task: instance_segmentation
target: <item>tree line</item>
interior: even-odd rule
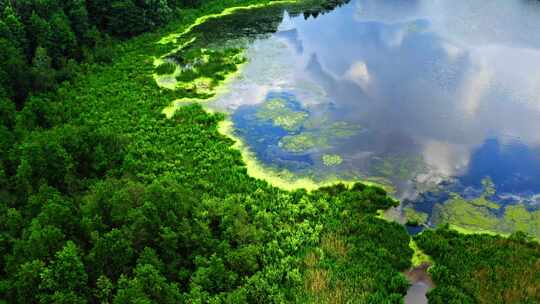
[[[111,58],[111,45],[116,38],[126,38],[152,30],[169,22],[173,16],[181,15],[181,9],[199,6],[205,0],[119,0],[115,1],[101,0],[46,0],[42,1],[28,0],[2,0],[0,4],[0,95],[14,100],[19,109],[29,94],[50,90],[62,82],[72,79],[78,70],[77,63],[83,61],[109,62]]]

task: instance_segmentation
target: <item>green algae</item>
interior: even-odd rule
[[[501,230],[510,232],[513,231],[521,231],[526,233],[540,240],[540,210],[536,210],[532,211],[528,210],[523,204],[518,204],[505,207],[505,212],[502,221],[503,226]]]
[[[281,148],[287,151],[295,153],[301,153],[313,149],[326,149],[330,148],[332,142],[340,138],[344,138],[352,136],[356,134],[361,128],[345,122],[337,122],[328,126],[317,129],[310,129],[304,126],[304,131],[297,134],[287,135],[282,138],[279,143]]]
[[[540,210],[527,207],[524,203],[511,204],[504,207],[488,198],[496,193],[496,189],[490,178],[485,178],[482,180],[483,192],[480,197],[472,199],[465,199],[456,193],[450,193],[451,198],[441,204],[436,204],[434,208],[433,217],[434,224],[449,224],[456,230],[463,233],[483,233],[507,235],[517,231],[521,231],[526,233],[535,238],[540,239]]]
[[[481,196],[481,197],[467,201],[471,204],[478,207],[485,207],[489,209],[496,210],[500,209],[501,207],[500,205],[487,199],[485,196]]]
[[[410,180],[422,173],[428,172],[427,166],[421,156],[399,155],[387,155],[385,156],[376,158],[371,165],[370,171],[376,175],[385,178],[403,180]]]
[[[272,122],[273,126],[281,127],[289,133],[280,139],[279,145],[283,150],[294,153],[301,153],[306,152],[312,149],[326,149],[331,147],[331,142],[339,138],[345,138],[357,134],[361,127],[347,122],[337,121],[339,122],[327,123],[327,117],[311,117],[308,111],[301,108],[297,109],[292,107],[290,102],[282,98],[272,98],[260,106],[257,110],[255,116],[258,120]]]
[[[483,187],[483,196],[491,196],[495,194],[496,192],[495,186],[491,178],[489,177],[484,177],[481,182],[481,183]]]
[[[290,152],[297,153],[305,152],[316,147],[321,148],[328,148],[328,143],[326,138],[316,136],[316,134],[312,132],[304,132],[299,134],[293,135],[288,135],[283,137],[280,141],[280,147],[285,150]]]
[[[454,196],[442,204],[436,204],[434,209],[433,220],[436,224],[449,224],[458,231],[466,233],[470,233],[474,232],[506,235],[518,231],[524,232],[536,238],[540,239],[540,210],[531,210],[521,203],[505,206],[501,216],[497,214],[502,207],[496,203],[489,200],[484,196],[475,199],[467,200],[456,194],[452,194]]]
[[[338,121],[333,123],[328,126],[324,126],[320,129],[323,136],[328,137],[342,138],[354,136],[356,134],[362,129],[361,126],[342,121]]]
[[[340,155],[334,154],[325,154],[322,156],[322,160],[325,166],[335,166],[340,165],[343,161],[342,157]]]
[[[279,169],[264,165],[257,159],[255,155],[243,141],[235,133],[233,123],[230,119],[225,119],[219,123],[218,128],[220,132],[233,140],[234,142],[233,148],[241,152],[243,161],[246,165],[247,172],[249,176],[266,181],[276,187],[287,190],[305,189],[309,191],[315,190],[321,187],[334,185],[339,183],[351,186],[358,182],[358,180],[345,180],[335,177],[334,178],[328,177],[323,180],[315,180],[309,177],[302,177],[285,169]],[[381,185],[370,181],[361,181],[365,185],[382,187]]]
[[[301,127],[308,116],[308,113],[304,111],[296,111],[292,109],[287,105],[287,101],[281,98],[274,98],[267,101],[257,110],[256,117],[261,120],[266,121],[271,121],[274,126],[282,127],[284,129],[288,131],[293,131],[297,130]]]
[[[434,222],[437,224],[449,223],[469,229],[488,230],[495,231],[499,222],[496,215],[491,212],[491,208],[485,206],[481,203],[479,204],[471,203],[471,201],[464,199],[456,193],[453,197],[442,204],[436,204],[434,208]]]
[[[403,214],[406,220],[407,225],[416,226],[426,225],[428,220],[429,215],[427,213],[418,211],[414,209],[414,208],[410,206],[407,206],[403,208]]]

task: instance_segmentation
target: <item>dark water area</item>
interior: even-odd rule
[[[277,31],[251,40],[245,54],[248,60],[240,75],[227,86],[227,92],[219,95],[211,106],[230,113],[237,132],[264,165],[289,170],[299,176],[322,180],[332,177],[370,180],[392,186],[404,205],[429,215],[427,224],[456,223],[464,227],[510,232],[519,228],[540,236],[540,225],[519,226],[519,221],[540,221],[540,104],[540,1],[474,0],[447,1],[439,0],[354,0],[347,4],[316,18],[279,11],[279,22],[267,20],[267,24],[277,25]],[[472,204],[462,204],[470,200],[477,200]],[[282,107],[269,110],[269,105]]]

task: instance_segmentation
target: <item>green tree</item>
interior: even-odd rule
[[[137,34],[149,29],[150,27],[145,17],[145,12],[131,0],[119,0],[111,2],[110,6],[110,11],[107,20],[109,31],[116,35],[128,37],[132,35]]]
[[[60,67],[61,59],[65,57],[72,57],[76,54],[77,44],[76,37],[70,26],[69,20],[63,12],[58,12],[53,15],[50,21],[51,30],[49,34],[49,45],[46,45],[47,49],[52,53],[50,55],[53,59],[54,67]]]
[[[87,285],[88,277],[85,271],[84,265],[79,255],[79,250],[73,242],[68,241],[64,247],[60,251],[56,253],[55,258],[49,266],[44,269],[41,275],[42,281],[39,286],[43,293],[40,297],[41,303],[86,303],[85,297],[87,290]]]
[[[118,286],[118,291],[113,302],[115,304],[125,304],[138,303],[143,304],[157,303],[170,304],[183,302],[177,285],[175,284],[167,283],[166,278],[161,275],[158,270],[149,264],[138,264],[134,272],[134,277],[130,279],[124,276],[119,279]]]
[[[49,40],[51,35],[51,27],[49,23],[44,19],[39,16],[35,11],[33,11],[27,25],[27,29],[30,34],[29,36],[30,40],[30,48],[34,51],[33,55],[35,55],[38,46],[50,46],[51,44]]]
[[[96,285],[95,296],[98,300],[100,304],[107,304],[111,303],[112,299],[113,292],[114,286],[110,279],[107,277],[103,275],[101,275],[97,280]]]
[[[115,280],[119,278],[121,274],[129,272],[135,261],[135,251],[127,234],[117,229],[114,229],[100,236],[94,235],[95,240],[93,241],[94,245],[90,251],[87,259],[91,267],[93,277],[96,278],[101,275],[105,275],[109,278]]]
[[[43,262],[39,260],[32,260],[32,261],[21,264],[18,268],[13,279],[13,284],[8,294],[9,302],[14,303],[36,303],[39,301],[40,291],[39,287],[41,283],[41,275],[46,267]]]
[[[26,97],[28,93],[29,83],[28,78],[28,70],[22,49],[18,48],[14,42],[0,36],[0,87],[3,88],[8,97],[13,98],[20,107],[23,101]]]
[[[12,38],[13,43],[20,49],[25,53],[29,50],[27,48],[28,46],[24,24],[20,20],[18,16],[11,6],[7,6],[4,10],[2,18],[4,23],[9,30]]]
[[[31,72],[33,77],[32,82],[34,91],[42,91],[49,90],[55,86],[55,75],[56,71],[52,67],[52,61],[48,54],[46,49],[42,47],[37,47],[34,58],[33,59]]]
[[[85,0],[73,0],[69,2],[67,10],[67,15],[70,21],[71,26],[75,35],[79,38],[83,38],[84,40],[86,34],[89,29],[89,25],[88,14],[86,7]]]

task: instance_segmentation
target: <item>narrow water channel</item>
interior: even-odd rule
[[[430,276],[427,271],[429,264],[423,264],[406,272],[406,276],[411,283],[412,284],[407,293],[405,299],[405,304],[427,304],[428,302],[426,295],[428,291],[434,287],[434,285]]]

